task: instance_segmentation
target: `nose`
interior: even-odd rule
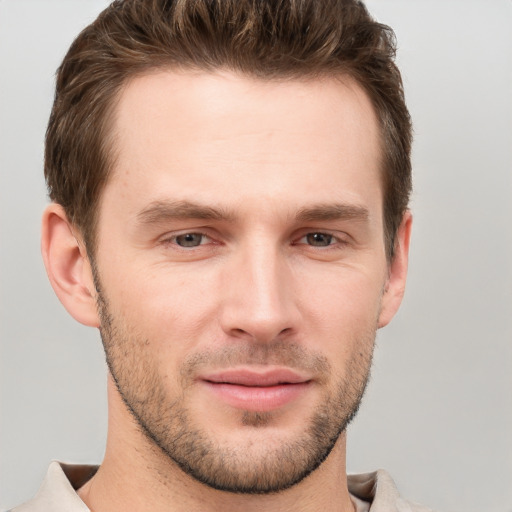
[[[224,277],[222,285],[223,302],[220,320],[223,331],[231,337],[244,339],[259,343],[265,343],[288,337],[297,331],[299,317],[292,270],[284,255],[280,253],[279,248],[270,245],[260,244],[236,255]]]

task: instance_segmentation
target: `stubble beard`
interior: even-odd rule
[[[346,379],[339,379],[336,386],[328,392],[311,416],[301,435],[278,444],[266,443],[262,448],[249,440],[244,446],[222,445],[204,428],[195,424],[186,405],[187,378],[204,362],[235,363],[280,364],[329,372],[331,364],[322,356],[313,356],[297,344],[279,341],[263,345],[228,347],[225,351],[196,355],[181,370],[183,386],[180,396],[170,399],[151,356],[145,351],[149,340],[128,334],[129,330],[110,314],[108,304],[97,283],[97,299],[101,322],[100,330],[108,366],[121,398],[142,432],[166,457],[194,479],[212,488],[233,493],[252,494],[269,494],[282,491],[298,483],[319,467],[331,452],[337,441],[357,412],[369,378],[376,329],[370,329],[357,344],[359,348],[347,363]],[[246,411],[241,414],[240,427],[256,429],[258,433],[272,423],[275,415],[271,412],[256,412]]]

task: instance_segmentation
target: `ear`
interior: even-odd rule
[[[407,274],[410,240],[412,224],[412,214],[408,210],[404,215],[396,236],[394,255],[392,260],[389,265],[389,271],[383,294],[378,324],[379,328],[386,326],[391,320],[398,310],[404,295]]]
[[[62,206],[52,203],[45,209],[42,220],[42,232],[41,247],[43,259],[50,282],[57,296],[66,309],[77,321],[88,326],[99,327],[99,318],[96,305],[96,293],[90,264],[86,250],[85,245],[73,228],[66,215]]]

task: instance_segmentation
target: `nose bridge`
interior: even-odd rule
[[[294,326],[294,307],[290,272],[283,252],[277,245],[266,240],[259,241],[248,245],[236,255],[236,262],[228,279],[230,284],[227,299],[224,305],[223,320],[223,328],[232,334],[249,336],[256,341],[271,341],[286,331],[292,330]]]

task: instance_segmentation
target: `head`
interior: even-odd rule
[[[295,485],[320,466],[332,453],[357,409],[368,379],[376,329],[388,323],[400,304],[406,274],[410,219],[406,211],[410,186],[410,126],[398,71],[392,61],[393,47],[390,29],[373,22],[360,2],[149,1],[116,2],[75,40],[59,71],[56,98],[47,136],[46,173],[54,205],[44,215],[43,252],[52,284],[66,307],[79,321],[100,328],[117,398],[144,437],[170,465],[214,488],[243,493],[272,493]]]
[[[124,86],[135,77],[156,69],[229,70],[264,80],[284,80],[325,76],[351,77],[369,96],[379,122],[382,153],[381,167],[384,196],[384,223],[386,250],[389,259],[393,254],[396,233],[408,204],[411,187],[411,123],[404,99],[400,73],[394,63],[395,48],[393,30],[371,19],[362,2],[341,0],[283,2],[242,0],[194,1],[135,0],[115,2],[76,38],[58,71],[55,100],[47,132],[45,170],[50,198],[63,206],[70,220],[82,233],[90,255],[94,253],[98,205],[115,160],[115,140],[112,127],[117,101]]]

